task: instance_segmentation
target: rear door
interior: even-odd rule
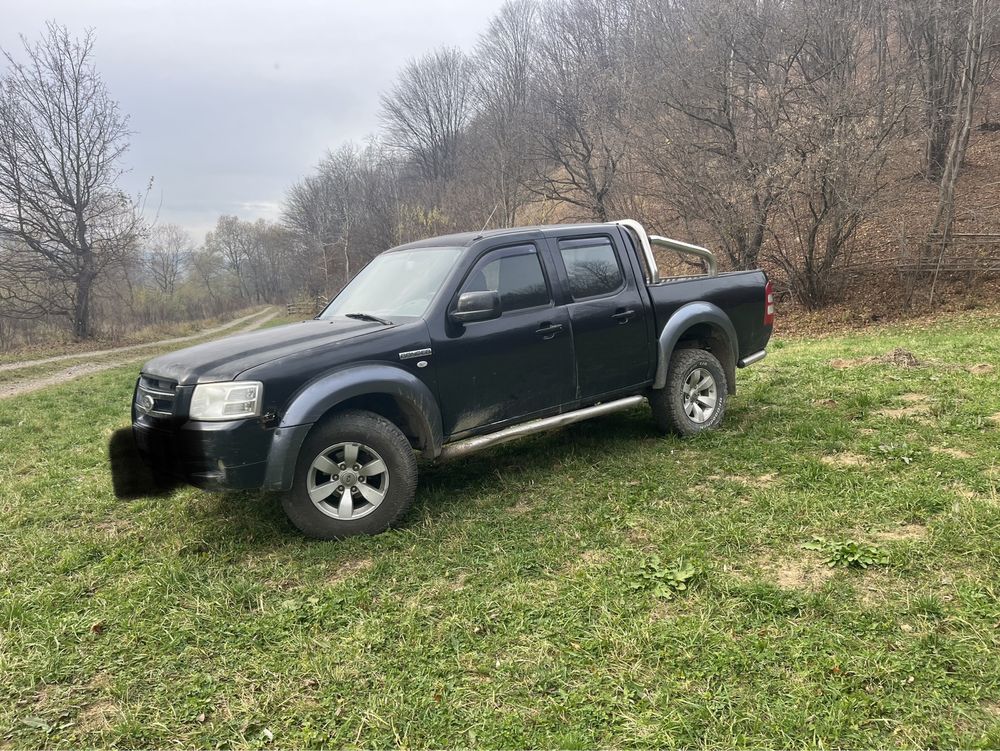
[[[516,419],[556,411],[574,396],[573,354],[568,313],[564,307],[555,305],[549,281],[538,246],[532,242],[487,250],[476,262],[460,284],[451,305],[462,292],[496,290],[500,294],[502,314],[496,319],[459,325],[445,322],[444,334],[433,341],[444,432],[448,436]]]
[[[647,313],[643,294],[613,227],[606,232],[579,230],[560,233],[550,239],[550,252],[554,256],[563,290],[568,297],[566,301],[572,329],[577,375],[577,399],[584,401],[637,387],[648,380],[650,349],[647,328]]]

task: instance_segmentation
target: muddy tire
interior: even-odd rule
[[[283,497],[283,508],[294,525],[307,536],[322,539],[339,539],[359,535],[374,535],[398,524],[414,499],[417,479],[417,464],[412,448],[400,429],[390,421],[374,413],[359,410],[340,413],[316,425],[306,438],[299,455],[292,489]]]
[[[674,352],[669,365],[665,388],[649,392],[649,400],[655,422],[661,431],[684,436],[693,436],[705,431],[717,428],[724,418],[728,392],[728,385],[726,375],[718,359],[708,351],[699,349],[682,349]]]

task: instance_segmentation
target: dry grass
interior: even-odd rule
[[[890,541],[912,541],[925,539],[928,533],[926,526],[914,523],[909,523],[891,529],[878,532],[873,535],[875,539],[883,542]]]
[[[803,551],[800,555],[781,557],[776,559],[764,558],[759,563],[765,579],[775,582],[780,588],[789,589],[815,591],[835,575],[834,569],[813,558]]]
[[[858,467],[870,465],[871,461],[868,457],[854,453],[848,452],[843,452],[832,455],[826,455],[819,458],[823,463],[833,467]]]

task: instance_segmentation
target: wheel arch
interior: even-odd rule
[[[677,310],[666,323],[658,338],[658,357],[653,389],[663,389],[666,383],[670,360],[675,350],[681,348],[700,348],[711,352],[720,362],[726,375],[728,394],[736,393],[736,365],[738,357],[737,335],[730,319],[718,306],[708,302],[699,301],[686,304]]]
[[[439,408],[429,388],[411,373],[399,367],[381,364],[361,364],[318,377],[301,389],[287,407],[276,430],[269,454],[265,482],[266,488],[287,490],[291,485],[300,448],[312,427],[332,415],[350,409],[367,410],[380,415],[399,427],[414,448],[433,458],[439,454],[443,443],[442,423]]]

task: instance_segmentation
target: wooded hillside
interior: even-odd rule
[[[927,306],[970,284],[991,284],[1000,265],[999,127],[994,120],[1000,9],[986,0],[727,0],[510,0],[499,9],[473,50],[437,49],[409,62],[381,98],[381,130],[366,143],[334,145],[312,172],[290,186],[279,223],[223,216],[202,243],[178,227],[141,225],[142,201],[123,196],[115,184],[128,144],[127,123],[92,64],[93,36],[75,41],[58,25],[18,56],[8,53],[0,110],[0,347],[16,344],[36,328],[64,320],[77,338],[142,323],[212,315],[252,303],[331,296],[376,253],[402,241],[458,230],[632,216],[655,230],[712,247],[726,269],[762,266],[775,277],[786,299],[810,309],[862,299],[860,287],[892,306]]]

